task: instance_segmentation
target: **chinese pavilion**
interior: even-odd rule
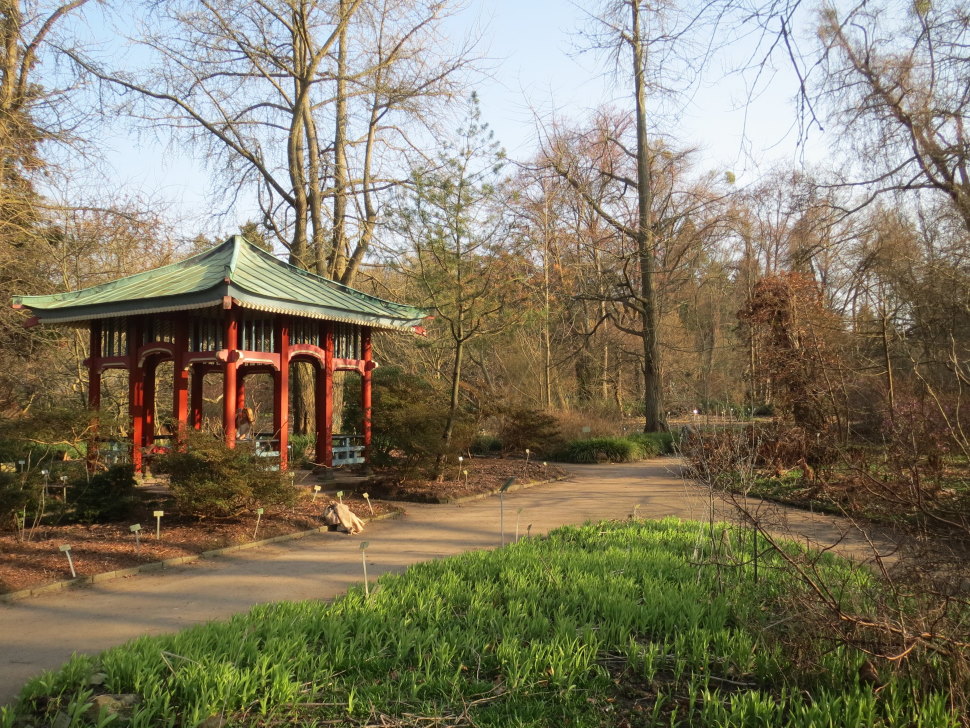
[[[209,373],[223,374],[222,423],[229,446],[236,442],[237,413],[245,408],[245,377],[255,374],[271,374],[273,383],[273,444],[285,469],[287,456],[290,364],[309,361],[315,373],[316,462],[334,466],[332,394],[334,371],[356,371],[362,376],[362,437],[365,456],[371,441],[371,374],[373,369],[371,332],[376,329],[422,332],[419,324],[426,315],[419,309],[382,300],[287,264],[236,235],[224,243],[184,261],[78,291],[48,295],[14,297],[14,308],[26,308],[34,315],[27,324],[48,323],[89,327],[91,352],[85,363],[89,372],[89,405],[94,410],[100,407],[102,373],[108,369],[128,370],[133,465],[140,471],[144,449],[151,448],[157,438],[155,409],[156,367],[172,360],[174,372],[172,420],[179,432],[202,427],[203,379]]]

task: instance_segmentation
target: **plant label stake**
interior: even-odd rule
[[[526,465],[528,466],[530,459],[530,449],[526,448],[525,450],[526,460]]]
[[[361,495],[365,500],[367,503],[369,508],[372,515],[374,515],[374,510],[370,501],[369,494],[370,493],[365,492]]]
[[[362,559],[365,593],[365,598],[369,598],[369,586],[367,574],[366,555],[366,550],[369,545],[368,540],[361,543],[359,548],[362,555]]]
[[[339,502],[342,504],[342,497],[344,493],[345,492],[341,490],[336,492],[336,496],[337,496]]]
[[[140,536],[141,524],[132,524],[129,529],[135,536],[136,542],[136,550],[140,550]]]
[[[67,503],[67,488],[68,476],[62,475],[60,479],[62,490],[62,497],[65,504]]]
[[[161,519],[164,515],[164,511],[160,510],[153,511],[153,515],[156,519],[156,540],[160,540],[160,523]]]
[[[460,479],[462,474],[463,457],[459,455],[457,458],[458,462],[458,478]]]
[[[64,552],[67,558],[72,576],[72,578],[76,578],[77,576],[73,563],[72,558],[70,554],[71,546],[67,544],[64,544],[59,547],[62,552]]]
[[[501,541],[501,545],[505,546],[504,521],[504,495],[510,486],[514,483],[515,479],[514,477],[509,477],[499,490],[500,506],[500,521]]]
[[[314,494],[313,492],[312,501],[315,502],[316,498],[319,494],[321,490],[321,486],[319,485],[314,485],[313,488]]]
[[[520,518],[523,508],[520,507],[517,511],[516,519],[515,536],[515,542],[517,543],[519,540],[519,522]]]
[[[260,523],[261,517],[264,512],[264,508],[261,507],[257,509],[257,520],[254,532],[253,538],[255,539],[257,534]]]

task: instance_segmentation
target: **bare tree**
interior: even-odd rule
[[[944,195],[970,231],[970,137],[966,126],[970,112],[970,76],[967,72],[970,37],[965,4],[956,0],[917,2],[907,6],[884,2],[858,4],[844,11],[830,4],[823,8],[818,32],[824,54],[820,85],[823,99],[860,164],[849,166],[850,181],[867,186],[873,196],[889,190],[931,190]]]
[[[208,0],[149,4],[141,34],[132,40],[152,58],[149,67],[123,72],[76,54],[80,66],[120,93],[130,114],[170,131],[173,139],[197,144],[228,185],[230,200],[254,193],[262,211],[262,223],[289,252],[291,263],[351,284],[378,224],[378,195],[400,182],[407,157],[418,146],[411,137],[431,125],[430,105],[453,94],[470,59],[466,48],[449,49],[436,44],[438,30],[449,12],[449,4],[425,0]]]
[[[25,0],[3,0],[0,4],[0,173],[0,297],[7,299],[0,309],[0,411],[17,412],[28,408],[41,390],[36,372],[27,363],[31,356],[39,357],[48,342],[21,327],[24,316],[8,307],[11,293],[52,291],[58,282],[47,239],[49,204],[37,188],[42,173],[49,170],[50,157],[56,144],[72,145],[76,140],[73,127],[79,121],[71,102],[71,83],[61,85],[48,65],[58,45],[69,45],[64,31],[65,19],[88,0],[53,3]]]

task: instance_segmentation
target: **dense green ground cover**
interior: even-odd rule
[[[674,436],[670,433],[634,433],[630,435],[606,437],[595,437],[572,440],[564,444],[554,455],[554,459],[561,462],[578,463],[593,463],[602,461],[617,462],[633,462],[638,460],[672,453],[674,449]]]
[[[943,696],[921,694],[915,685],[892,677],[879,691],[859,681],[860,654],[820,642],[812,660],[794,664],[777,631],[764,628],[785,617],[783,629],[800,641],[797,613],[785,610],[795,586],[764,556],[756,582],[748,566],[726,567],[711,563],[707,525],[673,520],[564,527],[545,539],[526,540],[495,552],[479,552],[416,566],[401,576],[385,577],[368,599],[360,589],[333,603],[306,602],[265,605],[225,622],[200,626],[175,635],[140,639],[96,657],[76,657],[61,670],[29,683],[16,708],[3,711],[0,726],[50,725],[61,712],[60,726],[98,724],[85,716],[93,691],[138,694],[140,703],[125,717],[101,715],[102,722],[140,726],[193,726],[217,714],[233,725],[343,725],[606,726],[625,725],[762,726],[957,726]],[[865,600],[859,587],[870,577],[824,557],[825,568],[844,583],[846,600]],[[727,533],[713,542],[741,553],[751,534]]]

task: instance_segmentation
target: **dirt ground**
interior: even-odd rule
[[[135,522],[87,525],[41,525],[31,531],[29,522],[25,538],[21,540],[18,533],[7,530],[0,532],[0,594],[72,578],[70,566],[61,546],[68,544],[77,576],[87,576],[145,564],[321,527],[324,507],[336,500],[335,490],[343,489],[342,501],[363,519],[404,509],[399,501],[444,502],[496,490],[511,476],[522,482],[544,481],[562,476],[566,472],[557,466],[512,459],[475,458],[464,462],[460,475],[456,463],[447,469],[442,483],[418,479],[396,484],[390,473],[379,473],[352,486],[327,484],[306,471],[297,472],[296,482],[304,491],[294,507],[267,511],[258,519],[254,512],[240,518],[198,521],[167,514],[162,517],[160,533],[156,540],[156,519],[151,515],[154,508],[166,509],[165,505],[147,507],[139,520],[142,528],[137,542],[129,527]],[[314,499],[311,485],[319,483],[323,489]],[[360,495],[369,491],[370,505]],[[153,482],[155,491],[162,484]]]

